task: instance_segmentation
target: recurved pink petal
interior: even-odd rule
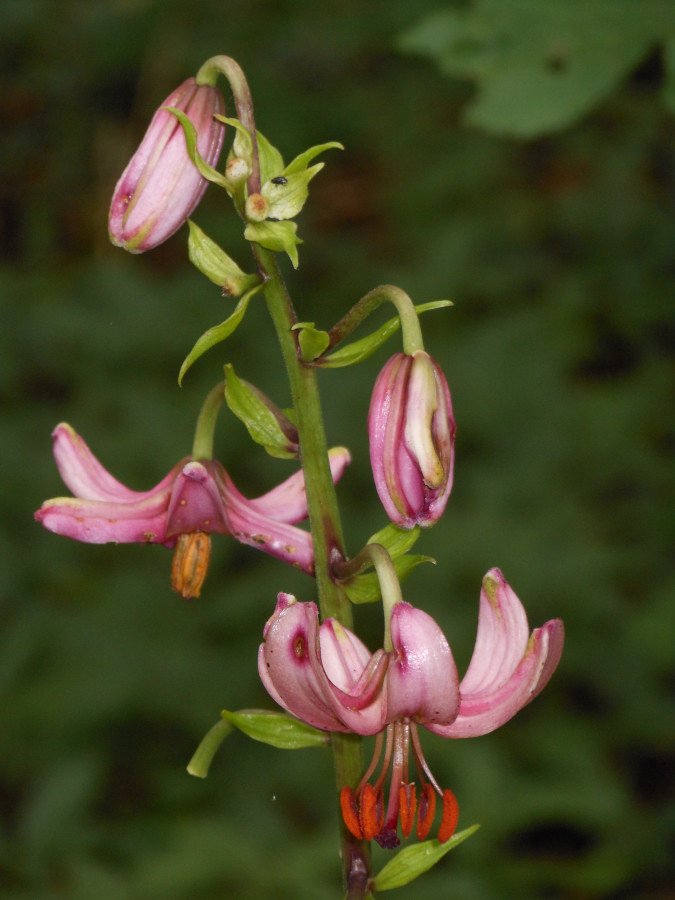
[[[135,502],[162,492],[175,478],[175,470],[171,471],[161,482],[149,491],[139,492],[129,489],[114,478],[101,464],[83,440],[68,423],[59,423],[52,434],[54,440],[53,453],[62,479],[74,496],[84,500],[123,502],[127,501]]]
[[[390,665],[387,680],[388,704],[387,718],[389,722],[399,718],[409,717],[419,722],[448,724],[454,722],[459,710],[459,681],[454,660],[446,638],[434,619],[425,612],[404,602],[394,604],[391,616],[391,637],[395,655]]]
[[[377,733],[383,728],[387,717],[386,693],[383,689],[383,683],[389,662],[389,656],[382,648],[372,654],[357,636],[333,619],[327,619],[320,627],[320,659],[332,695],[335,712],[342,722],[352,730],[363,735]]]
[[[54,533],[89,543],[134,543],[138,542],[163,543],[166,539],[166,513],[169,500],[170,486],[150,496],[134,502],[119,503],[83,500],[75,498],[58,498],[46,501],[35,514],[35,518],[46,528]]]
[[[351,632],[329,619],[319,629],[317,606],[312,603],[289,602],[289,595],[279,594],[276,611],[265,627],[264,642],[259,649],[259,673],[264,685],[270,694],[279,704],[302,720],[322,729],[371,735],[380,732],[385,725],[386,705],[381,688],[388,662],[387,654],[382,650],[372,655]]]
[[[218,476],[220,489],[223,500],[223,510],[228,532],[240,542],[261,550],[310,574],[314,573],[314,555],[312,538],[310,533],[294,526],[276,520],[262,513],[259,506],[246,498],[237,490],[228,474],[221,468]]]
[[[510,719],[539,693],[549,680],[559,661],[562,651],[564,639],[564,627],[561,620],[552,620],[534,631],[520,663],[505,681],[500,677],[493,680],[494,688],[490,690],[483,689],[475,692],[465,692],[461,686],[462,695],[459,714],[454,723],[446,726],[425,723],[427,728],[434,733],[447,738],[460,738],[484,735],[500,727]]]
[[[294,524],[308,518],[307,500],[305,490],[304,471],[300,469],[276,487],[262,496],[247,501],[249,505],[261,513],[277,521],[289,524]],[[333,482],[337,483],[343,475],[347,465],[351,462],[351,456],[348,450],[342,447],[337,447],[329,450],[329,460]]]
[[[529,640],[529,630],[526,612],[520,601],[498,568],[493,568],[484,576],[480,597],[477,637],[470,664],[460,686],[463,695],[469,693],[476,695],[483,691],[491,693],[507,682],[521,661]]]
[[[321,656],[324,669],[328,677],[336,687],[343,691],[349,692],[362,676],[364,670],[371,660],[372,654],[363,642],[354,634],[334,619],[330,618],[322,623],[319,630]]]
[[[317,606],[312,603],[300,603],[286,594],[280,594],[275,612],[266,625],[264,632],[264,642],[260,645],[258,659],[259,674],[264,686],[276,702],[292,714],[315,727],[330,731],[344,731],[348,730],[335,714],[318,657],[319,624]]]

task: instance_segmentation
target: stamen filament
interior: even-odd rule
[[[427,764],[423,754],[418,732],[417,727],[414,723],[410,723],[411,736],[413,747],[413,753],[417,770],[420,777],[421,782],[425,783],[421,772],[425,773],[429,781],[439,796],[442,796],[442,791],[435,779]]]
[[[369,780],[376,768],[381,754],[384,737],[384,733],[380,731],[377,735],[373,755],[370,763],[357,788],[355,794],[359,795],[364,786]]]

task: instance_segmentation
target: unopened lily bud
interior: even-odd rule
[[[455,427],[449,389],[441,368],[424,350],[411,354],[397,353],[386,363],[377,379],[372,395],[368,420],[371,462],[375,483],[381,502],[393,523],[404,528],[432,526],[443,513],[452,486]]]
[[[109,231],[112,242],[132,252],[139,253],[155,247],[167,240],[190,216],[201,199],[208,184],[189,157],[182,125],[166,107],[183,111],[194,125],[197,135],[197,149],[201,157],[212,167],[217,163],[224,137],[225,125],[214,118],[214,114],[224,114],[225,106],[221,91],[209,85],[197,85],[194,78],[190,78],[168,97],[155,114],[138,149],[124,171],[115,188],[109,214]]]

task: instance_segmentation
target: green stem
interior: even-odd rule
[[[192,451],[192,458],[199,460],[209,460],[213,458],[213,450],[215,427],[217,418],[224,396],[225,382],[221,381],[209,392],[202,405],[196,425]]]
[[[324,424],[320,403],[316,370],[300,361],[293,324],[298,320],[279,270],[275,254],[254,243],[253,249],[265,280],[264,293],[280,344],[289,379],[292,399],[296,415],[301,457],[305,480],[310,525],[314,543],[315,571],[320,609],[323,618],[333,617],[346,627],[352,627],[351,606],[345,593],[333,578],[332,571],[334,563],[345,558],[344,543],[335,489],[329,466]],[[350,900],[366,897],[369,869],[369,852],[367,843],[354,838],[341,821],[341,839],[344,880]],[[360,736],[335,733],[331,736],[338,796],[344,785],[356,786],[363,770]]]
[[[238,119],[249,132],[251,137],[253,151],[251,164],[252,170],[247,183],[249,195],[260,191],[260,173],[256,131],[252,99],[249,86],[243,71],[237,62],[229,56],[219,55],[208,59],[200,68],[195,79],[197,84],[215,86],[218,75],[222,74],[227,80],[233,93]]]
[[[200,743],[188,765],[187,769],[188,773],[196,777],[206,778],[210,765],[215,754],[223,741],[229,734],[233,730],[233,726],[225,719],[221,719],[210,729]]]
[[[392,285],[381,285],[371,291],[358,301],[352,308],[329,332],[329,344],[326,353],[339,343],[355,329],[369,315],[384,302],[390,302],[396,307],[401,323],[404,353],[411,355],[416,351],[424,349],[422,334],[417,312],[411,298],[401,289]]]
[[[399,579],[390,554],[385,547],[377,543],[368,543],[357,555],[348,561],[337,563],[334,567],[335,575],[343,580],[359,573],[363,569],[371,565],[375,568],[381,591],[385,624],[383,648],[389,652],[393,650],[391,639],[391,613],[395,604],[403,600]]]

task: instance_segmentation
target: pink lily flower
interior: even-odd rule
[[[189,78],[170,95],[155,113],[141,143],[116,184],[109,213],[109,232],[112,243],[136,254],[155,247],[167,240],[189,218],[201,199],[208,184],[189,157],[181,124],[166,108],[178,109],[188,116],[197,131],[197,150],[210,166],[215,166],[221,151],[225,130],[224,124],[214,118],[214,114],[225,114],[225,104],[221,93],[216,87],[197,84],[194,78]]]
[[[498,568],[486,573],[481,592],[477,638],[470,666],[460,683],[450,647],[442,631],[429,615],[405,602],[394,603],[390,623],[392,649],[371,653],[357,637],[331,618],[319,625],[316,604],[299,602],[287,594],[280,594],[274,614],[266,625],[258,656],[259,677],[274,700],[292,714],[320,729],[378,736],[373,760],[355,791],[345,787],[341,799],[345,824],[357,838],[376,839],[384,848],[398,845],[397,822],[406,838],[411,832],[418,800],[408,772],[409,744],[421,783],[417,830],[419,840],[427,836],[434,818],[435,792],[443,798],[443,815],[438,840],[448,840],[457,824],[457,803],[451,791],[441,791],[424,759],[417,729],[419,725],[443,737],[458,738],[487,734],[507,722],[542,690],[555,670],[562,652],[564,629],[561,619],[550,620],[530,635],[524,608]],[[385,812],[383,785],[391,764],[389,800]],[[381,771],[374,785],[369,782],[385,745]]]
[[[422,349],[410,355],[401,352],[393,355],[382,368],[373,389],[368,419],[371,463],[376,489],[387,514],[393,523],[403,528],[428,527],[437,522],[446,507],[453,481],[455,423],[447,380],[439,364]]]
[[[119,482],[102,466],[83,440],[69,425],[62,423],[54,430],[54,455],[61,477],[74,496],[47,500],[35,514],[36,519],[52,532],[89,543],[160,543],[187,554],[186,566],[192,560],[200,570],[207,564],[210,544],[202,538],[213,532],[226,534],[312,574],[314,559],[311,534],[294,525],[308,515],[303,474],[301,470],[261,497],[247,500],[237,489],[223,466],[215,460],[182,459],[151,491],[135,492]],[[335,483],[341,477],[351,457],[345,448],[334,448],[330,453],[331,470]],[[192,534],[201,536],[199,544],[184,539]],[[207,546],[194,558],[195,548]]]

